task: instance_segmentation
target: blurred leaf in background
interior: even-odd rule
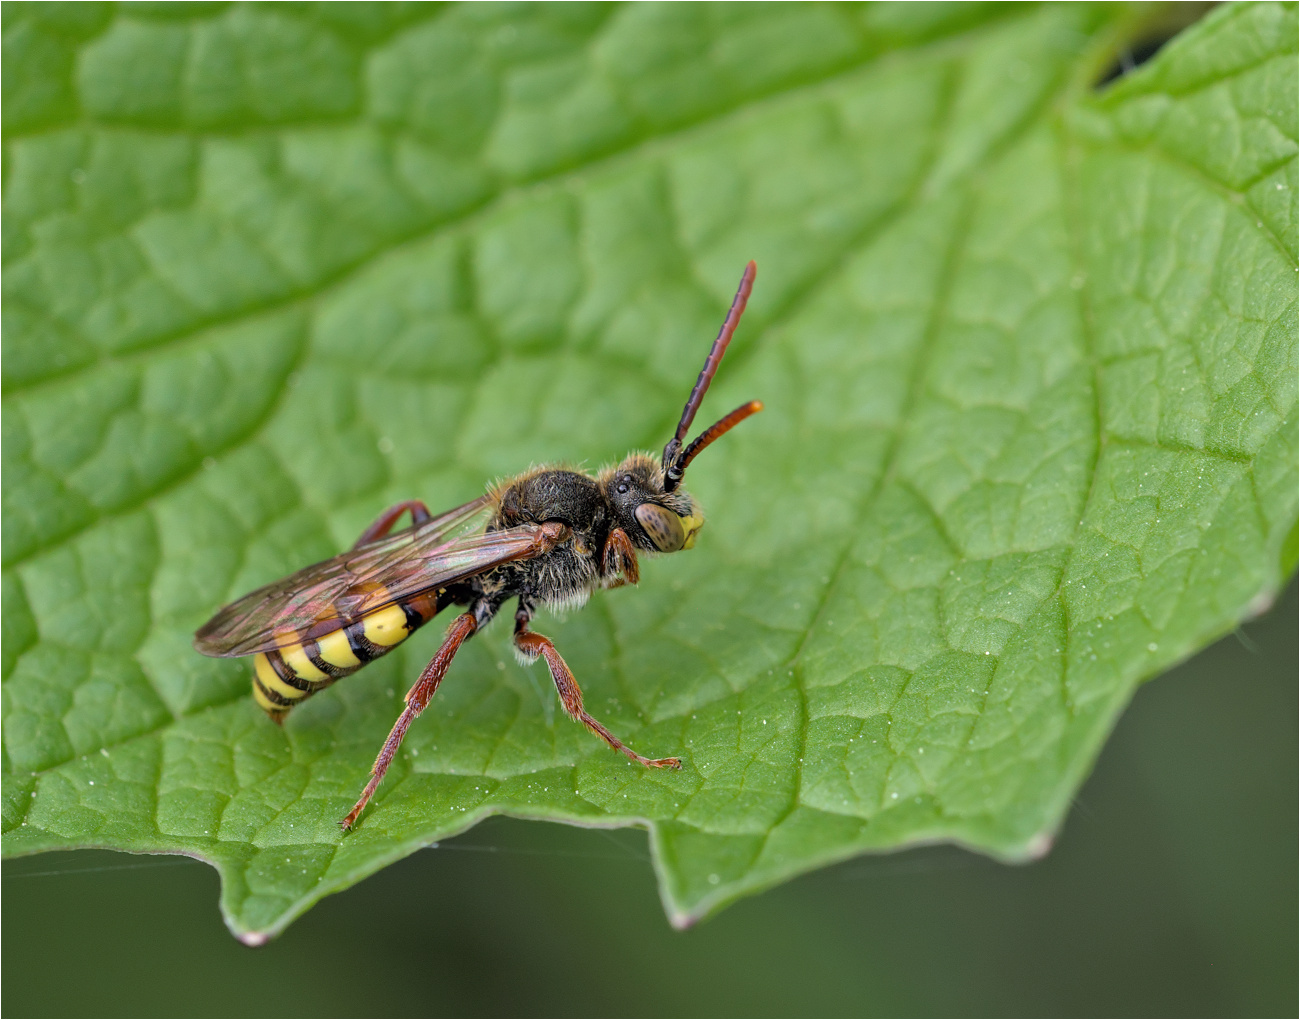
[[[1135,686],[1269,605],[1296,560],[1296,8],[1269,4],[1218,8],[1140,70],[1095,95],[1091,83],[1154,13],[1143,7],[176,5],[4,6],[4,853],[83,847],[188,853],[217,865],[226,923],[250,943],[265,940],[313,903],[413,851],[498,812],[601,826],[647,825],[664,905],[679,924],[808,869],[870,849],[952,839],[1010,860],[1042,854]],[[516,668],[498,631],[470,644],[355,834],[336,830],[438,628],[272,726],[248,698],[249,665],[199,659],[188,636],[220,603],[347,545],[385,504],[414,496],[443,507],[474,497],[486,480],[548,459],[596,464],[665,440],[746,259],[761,265],[755,297],[712,406],[759,396],[770,410],[702,459],[691,484],[711,514],[698,550],[647,568],[640,589],[609,593],[569,622],[548,623],[599,716],[644,751],[685,756],[682,774],[638,772],[560,716],[537,673]]]

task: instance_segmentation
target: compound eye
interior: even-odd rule
[[[681,520],[677,515],[663,507],[653,503],[643,503],[634,510],[636,518],[655,546],[662,552],[672,552],[680,550],[686,544],[687,536],[686,530]]]

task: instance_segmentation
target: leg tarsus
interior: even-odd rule
[[[449,627],[446,638],[405,698],[406,706],[393,727],[371,770],[371,777],[358,801],[340,824],[345,832],[351,829],[378,787],[411,724],[426,707],[444,676],[458,649],[477,629],[476,619],[473,613],[467,612],[457,617]]]
[[[395,504],[384,511],[362,534],[353,546],[354,549],[379,539],[387,535],[404,512],[410,511],[413,526],[417,526],[432,518],[426,504],[419,500],[409,500]]]
[[[680,758],[650,759],[638,754],[619,740],[605,727],[585,711],[581,691],[571,671],[549,638],[527,629],[527,619],[517,614],[514,641],[522,653],[534,658],[538,655],[544,656],[566,713],[576,721],[581,723],[602,739],[612,748],[639,764],[653,768],[681,768]]]

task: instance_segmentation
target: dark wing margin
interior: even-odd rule
[[[224,607],[195,634],[194,647],[203,654],[216,657],[240,657],[294,644],[308,637],[319,637],[358,620],[366,614],[428,590],[452,584],[493,567],[523,557],[536,549],[543,525],[529,525],[488,533],[473,531],[462,533],[483,514],[488,502],[486,495],[420,525],[395,533],[316,564],[263,587]]]

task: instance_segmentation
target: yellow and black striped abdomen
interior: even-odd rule
[[[347,625],[318,637],[257,654],[254,658],[253,696],[257,704],[279,724],[296,704],[387,653],[435,615],[437,610],[437,593],[431,592],[378,609]]]

